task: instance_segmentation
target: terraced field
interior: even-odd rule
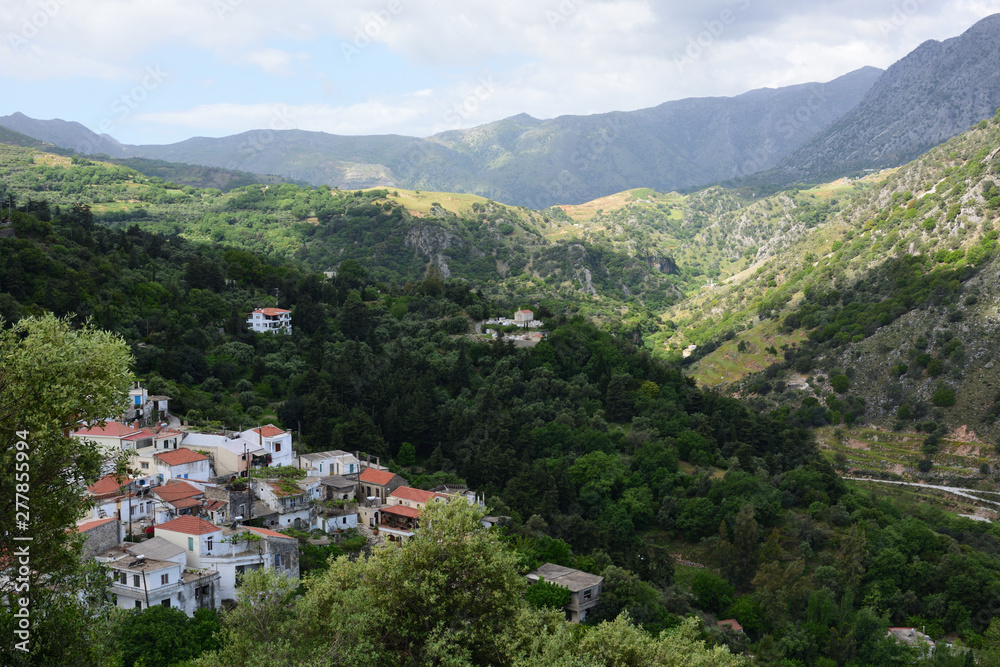
[[[991,478],[1000,459],[992,446],[973,440],[963,440],[956,437],[941,438],[939,452],[932,457],[933,466],[929,473],[920,473],[917,469],[918,462],[924,458],[923,444],[927,434],[892,432],[875,429],[851,429],[827,427],[816,431],[822,452],[835,462],[839,453],[843,454],[849,474],[856,476],[874,475],[883,476],[888,472],[894,479],[908,480],[916,476],[928,479],[967,478],[972,479]],[[985,462],[990,468],[990,475],[981,475],[980,468]]]

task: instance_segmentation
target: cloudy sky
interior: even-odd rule
[[[926,40],[954,37],[999,8],[996,3],[967,0],[571,0],[292,0],[4,0],[0,5],[0,24],[7,30],[0,42],[0,116],[19,111],[33,117],[71,119],[128,143],[167,143],[195,136],[222,136],[256,128],[320,130],[340,134],[394,133],[421,136],[487,122],[523,112],[539,118],[641,108],[684,97],[739,94],[750,89],[828,80],[867,64],[885,68]]]

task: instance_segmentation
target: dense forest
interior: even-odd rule
[[[533,349],[469,338],[470,319],[509,313],[521,302],[496,300],[431,270],[404,281],[375,280],[373,270],[355,259],[342,260],[331,278],[294,260],[271,258],[221,244],[197,245],[181,237],[97,224],[88,205],[53,205],[33,199],[15,211],[11,234],[0,239],[0,310],[6,324],[47,311],[119,333],[131,347],[137,375],[193,424],[237,428],[271,420],[294,432],[301,453],[338,447],[377,455],[419,487],[460,480],[486,493],[492,512],[512,518],[499,536],[520,573],[548,561],[604,575],[605,589],[591,624],[617,620],[654,638],[685,632],[768,665],[880,665],[907,658],[907,651],[885,636],[889,625],[921,626],[934,638],[950,634],[989,658],[1000,633],[988,630],[1000,602],[1000,530],[905,498],[846,485],[814,445],[812,409],[751,410],[744,402],[698,387],[676,367],[654,358],[630,336],[614,335],[564,311],[538,310],[552,332]],[[293,310],[293,336],[258,335],[246,332],[245,312],[275,302]],[[233,648],[240,615],[198,620],[205,650]],[[349,576],[351,560],[314,568],[313,577]],[[940,648],[932,664],[965,664],[972,654]],[[434,652],[416,654],[389,645],[394,660],[434,662]],[[746,631],[737,635],[713,627],[715,618],[736,618]],[[50,661],[73,664],[57,652],[75,644],[46,644]],[[469,661],[501,664],[502,658],[469,657]],[[141,614],[114,623],[145,624]],[[594,664],[642,664],[632,663],[612,657]],[[689,626],[686,617],[700,617],[709,624]],[[138,664],[139,655],[127,654],[122,664]],[[266,636],[256,650],[271,650]]]

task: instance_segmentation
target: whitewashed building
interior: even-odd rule
[[[291,311],[285,309],[275,308],[265,308],[255,310],[247,315],[247,325],[250,330],[260,333],[283,333],[289,335],[292,333],[291,318]]]
[[[123,609],[145,609],[151,606],[158,605],[180,609],[191,617],[199,608],[218,609],[221,603],[220,572],[207,568],[188,568],[184,549],[161,537],[155,537],[147,541],[135,544],[124,543],[95,557],[97,561],[106,564],[110,569],[111,591],[117,605]]]
[[[240,437],[252,444],[256,443],[262,447],[264,451],[256,455],[262,458],[266,466],[292,466],[297,458],[295,453],[292,449],[292,435],[271,424],[264,426],[241,432]]]
[[[308,476],[312,477],[341,476],[359,474],[361,469],[361,462],[354,454],[341,450],[333,450],[331,451],[306,454],[298,456],[299,468],[306,470]]]
[[[272,568],[290,577],[299,577],[298,540],[267,529],[251,527],[223,528],[196,517],[181,517],[156,528],[156,535],[183,549],[188,568],[197,569],[206,568],[218,571],[220,575],[220,591],[222,600],[235,600],[238,580],[243,573],[260,568]]]

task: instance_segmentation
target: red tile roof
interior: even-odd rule
[[[246,526],[248,530],[261,535],[272,537],[282,538],[289,539],[296,539],[296,538],[286,535],[279,533],[275,531],[263,528],[254,527]]]
[[[114,516],[109,518],[99,519],[79,524],[75,529],[76,532],[86,532],[100,526],[117,520]]]
[[[259,312],[267,316],[276,316],[292,312],[289,310],[277,308],[264,308],[253,311],[255,313]]]
[[[155,527],[156,532],[164,530],[192,535],[201,535],[221,531],[220,527],[214,525],[209,522],[197,517],[189,516],[183,516]]]
[[[383,507],[381,511],[384,513],[388,513],[403,516],[410,518],[418,518],[421,511],[416,508],[397,505]]]
[[[209,460],[207,456],[186,448],[182,448],[175,450],[167,451],[155,454],[154,457],[159,459],[171,466],[186,464],[205,460]]]
[[[387,470],[380,470],[373,468],[367,468],[359,475],[359,481],[377,485],[384,486],[390,483],[395,474]]]
[[[272,437],[286,433],[279,428],[275,427],[272,423],[267,425],[259,428],[253,429],[251,430],[255,433],[259,433],[264,437]]]
[[[96,495],[101,496],[109,494],[117,494],[125,486],[134,481],[131,477],[125,477],[119,482],[112,473],[99,479],[94,483],[87,486],[88,490]]]
[[[228,503],[220,500],[216,500],[209,503],[204,506],[207,511],[215,511],[220,509]]]
[[[193,507],[198,506],[202,503],[200,500],[193,498],[180,498],[173,501],[168,501],[171,505],[178,509],[184,509]]]
[[[406,486],[402,486],[394,490],[389,496],[420,503],[427,503],[437,497],[446,498],[446,496],[440,495],[435,493]]]
[[[79,436],[110,437],[116,437],[120,438],[140,432],[142,430],[114,421],[107,421],[104,427],[100,427],[97,423],[89,427],[82,428],[73,434]]]
[[[143,428],[137,432],[122,438],[123,440],[136,441],[144,439],[151,439],[155,437],[155,432],[147,428]]]
[[[186,482],[177,480],[171,480],[170,482],[153,488],[153,493],[163,500],[169,502],[182,498],[190,497],[202,494],[200,489]]]
[[[719,628],[728,626],[731,630],[742,633],[743,629],[740,623],[734,619],[718,620],[717,625]]]

